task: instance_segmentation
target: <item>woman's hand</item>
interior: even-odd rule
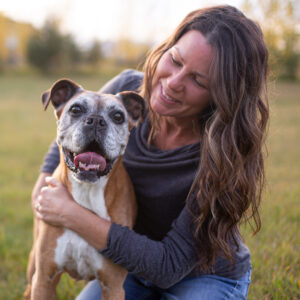
[[[48,185],[41,188],[41,191],[34,204],[35,211],[37,218],[54,226],[66,227],[76,232],[90,244],[97,249],[102,249],[105,247],[111,223],[85,208],[76,203],[66,187],[55,178],[53,177],[46,177],[45,181]]]
[[[32,192],[31,199],[32,211],[33,209],[34,214],[36,213],[35,206],[37,202],[37,199],[40,194],[41,190],[42,187],[47,186],[47,182],[46,184],[45,178],[51,176],[51,174],[49,173],[41,172],[36,182]]]
[[[48,185],[41,188],[40,193],[37,198],[34,204],[35,212],[36,216],[40,219],[52,225],[57,226],[68,227],[68,216],[76,207],[77,203],[73,200],[72,196],[64,185],[55,178],[53,177],[46,177],[45,181]]]

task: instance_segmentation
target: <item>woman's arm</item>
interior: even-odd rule
[[[143,77],[143,73],[139,71],[131,69],[127,69],[122,72],[118,75],[113,78],[104,85],[98,92],[102,93],[116,94],[123,91],[137,91],[141,84]]]
[[[47,186],[42,187],[34,206],[37,217],[42,220],[52,225],[68,228],[76,232],[84,238],[89,243],[97,249],[102,249],[105,247],[107,238],[111,223],[99,217],[91,211],[82,207],[73,200],[72,196],[63,184],[53,177],[46,177],[45,182]]]
[[[162,241],[154,241],[145,236],[138,234],[126,227],[105,220],[79,205],[73,200],[71,195],[65,187],[54,178],[46,178],[46,182],[52,187],[43,187],[36,206],[36,216],[42,220],[55,226],[62,226],[70,229],[76,232],[105,256],[118,264],[122,265],[129,271],[140,275],[162,288],[168,288],[190,273],[196,265],[197,258],[193,245],[193,238],[190,232],[190,216],[185,208],[179,217],[173,224],[172,228],[167,235]]]
[[[146,236],[138,234],[127,227],[124,227],[118,224],[112,223],[107,239],[106,247],[100,252],[106,257],[110,259],[114,262],[123,266],[130,272],[137,274],[148,280],[161,288],[168,288],[173,285],[192,272],[196,266],[198,257],[195,251],[194,240],[190,231],[190,216],[186,208],[184,208],[178,218],[174,221],[170,230],[164,238],[160,241],[152,240]]]
[[[52,174],[58,165],[59,163],[60,158],[58,145],[57,145],[56,141],[53,141],[53,142],[50,146],[48,151],[44,159],[43,164],[41,167],[41,173],[45,173]]]

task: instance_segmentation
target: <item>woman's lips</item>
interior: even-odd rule
[[[169,104],[176,104],[180,103],[180,101],[169,96],[169,94],[168,96],[164,90],[162,84],[161,87],[160,96],[163,101]]]

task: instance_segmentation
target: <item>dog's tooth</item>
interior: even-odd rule
[[[86,167],[86,164],[81,162],[80,160],[79,165],[79,167],[84,168]]]
[[[86,171],[95,170],[99,170],[101,166],[102,165],[96,164],[90,164],[90,165],[83,163],[80,160],[79,164],[79,168],[84,169]]]

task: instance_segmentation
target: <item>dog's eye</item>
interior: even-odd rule
[[[115,123],[120,124],[124,122],[125,118],[123,113],[121,112],[115,112],[111,114],[111,117]]]
[[[82,108],[78,105],[74,105],[70,108],[70,112],[74,114],[78,114],[82,112]]]

